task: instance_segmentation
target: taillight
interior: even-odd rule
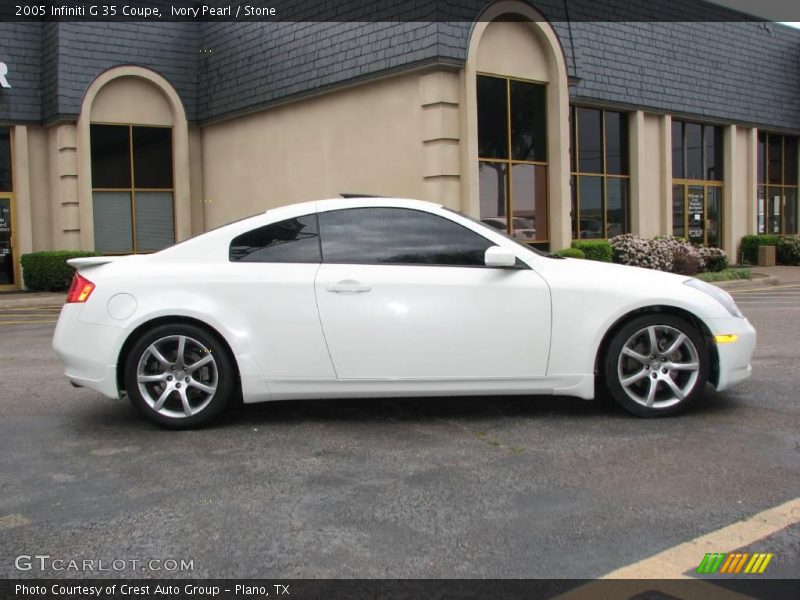
[[[88,299],[95,287],[93,283],[76,272],[74,276],[66,298],[66,303],[83,303]]]

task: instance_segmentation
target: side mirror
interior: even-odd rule
[[[499,246],[493,246],[488,248],[485,252],[484,262],[487,267],[513,267],[516,263],[516,258],[515,254],[508,250]]]

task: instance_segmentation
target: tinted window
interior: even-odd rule
[[[129,126],[107,125],[91,125],[91,147],[92,181],[93,188],[131,188],[130,170],[130,130]]]
[[[462,266],[483,266],[485,250],[495,244],[471,230],[439,216],[415,210],[399,208],[358,208],[326,212],[319,214],[323,258],[326,263],[447,265]]]
[[[480,76],[477,79],[478,111],[478,126],[479,156],[485,158],[508,158],[507,87],[506,80],[492,77]]]
[[[133,153],[135,188],[159,188],[168,189],[173,187],[172,166],[172,130],[168,128],[146,127],[133,127]]]
[[[577,108],[578,120],[578,132],[579,168],[582,173],[602,173],[602,145],[601,134],[602,114],[600,110],[584,108]]]
[[[315,215],[306,215],[261,227],[238,236],[231,242],[229,257],[230,261],[247,262],[256,262],[317,263],[321,262],[317,220]]]
[[[512,159],[516,160],[537,161],[543,162],[547,160],[546,136],[546,86],[517,81],[510,81],[511,97],[511,131]]]
[[[11,155],[11,150],[9,129],[0,127],[0,191],[9,192],[13,189],[12,180]]]

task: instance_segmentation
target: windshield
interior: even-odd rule
[[[471,221],[496,234],[499,234],[518,245],[538,255],[549,257],[554,255],[547,252],[542,251],[516,239],[510,235],[503,229],[496,228],[492,225],[488,225],[478,219],[458,211],[443,206],[445,209]]]

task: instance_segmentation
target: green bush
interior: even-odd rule
[[[773,235],[762,235],[747,235],[742,237],[740,245],[740,254],[742,262],[750,264],[757,264],[758,260],[758,246],[774,246],[778,247],[781,240],[781,236]]]
[[[607,240],[576,240],[572,242],[571,247],[582,251],[586,259],[603,262],[612,262],[612,250],[611,246]]]
[[[731,268],[716,272],[698,273],[695,277],[707,282],[712,282],[738,280],[748,280],[752,279],[752,272],[746,268]]]
[[[557,255],[566,258],[571,258],[584,259],[585,255],[583,251],[577,248],[571,247],[559,250],[554,253]]]
[[[779,264],[786,265],[800,265],[800,236],[796,235],[789,235],[781,238],[776,249],[776,260]]]
[[[68,289],[74,273],[74,268],[65,263],[68,259],[81,257],[96,256],[95,252],[73,251],[46,251],[22,255],[20,259],[23,270],[23,274],[25,285],[31,291],[62,291]]]

